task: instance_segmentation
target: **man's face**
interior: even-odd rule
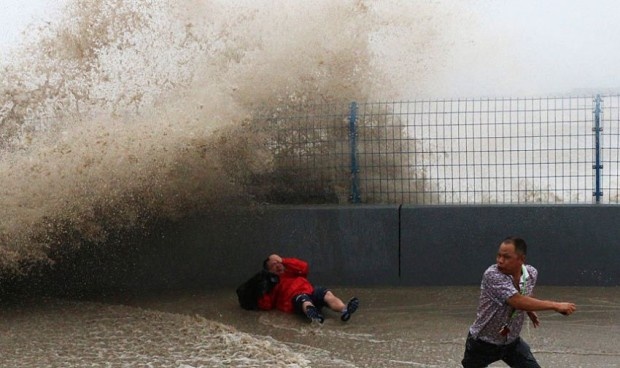
[[[270,258],[267,263],[267,265],[269,272],[276,274],[280,274],[284,272],[284,265],[280,262],[274,259]]]
[[[524,263],[524,256],[516,252],[514,244],[508,243],[502,243],[499,248],[496,259],[496,263],[499,271],[505,274],[513,275],[519,271],[521,267]]]

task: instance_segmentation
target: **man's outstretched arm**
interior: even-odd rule
[[[574,303],[543,300],[538,299],[517,293],[508,299],[507,303],[515,309],[531,312],[547,310],[551,310],[565,315],[569,315],[576,311],[576,307]]]

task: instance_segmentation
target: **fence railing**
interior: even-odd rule
[[[273,202],[299,203],[320,202],[451,204],[520,203],[620,203],[619,179],[620,171],[620,95],[605,96],[438,100],[312,105],[281,111],[256,121],[264,132],[270,132],[270,148],[274,156],[275,168],[271,178],[273,185],[266,199]]]

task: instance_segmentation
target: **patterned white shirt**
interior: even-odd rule
[[[504,345],[513,342],[520,334],[526,313],[518,309],[513,316],[514,309],[506,301],[511,297],[520,292],[513,283],[512,277],[503,273],[498,270],[497,265],[491,265],[484,273],[481,284],[481,291],[476,319],[469,331],[472,336],[486,342],[498,345]],[[537,279],[537,271],[533,266],[525,265],[526,271],[520,283],[520,289],[522,289],[522,294],[529,296],[533,294],[533,290]],[[510,331],[506,336],[500,334],[500,331],[506,323]]]

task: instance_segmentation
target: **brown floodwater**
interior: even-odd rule
[[[247,312],[238,306],[234,289],[176,291],[147,295],[116,295],[87,300],[46,299],[23,301],[2,306],[0,324],[0,367],[283,367],[459,367],[468,326],[474,319],[478,293],[478,287],[426,287],[417,288],[333,288],[334,292],[345,300],[356,294],[361,300],[360,308],[347,323],[341,322],[338,315],[327,311],[324,325],[310,324],[304,317],[276,312]],[[576,301],[579,311],[568,317],[550,312],[541,312],[541,327],[525,326],[521,335],[530,345],[540,364],[545,367],[620,367],[620,345],[616,340],[620,333],[620,288],[542,287],[537,288],[538,298]],[[506,366],[500,362],[492,367]]]

